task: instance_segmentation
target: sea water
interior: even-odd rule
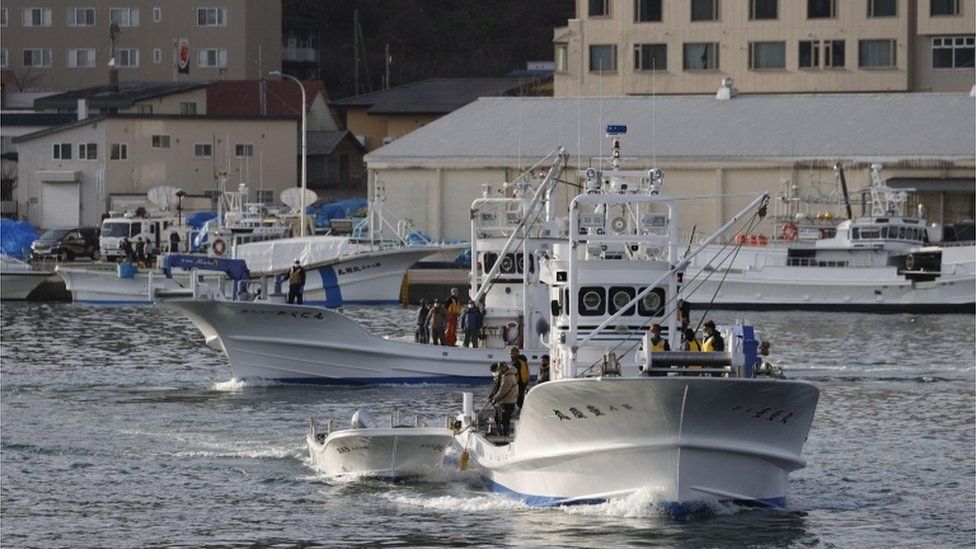
[[[772,343],[772,360],[792,378],[810,380],[821,389],[821,399],[804,454],[809,466],[792,474],[786,510],[760,510],[723,506],[679,519],[663,513],[653,486],[607,504],[533,509],[486,491],[476,473],[450,468],[422,482],[394,484],[373,481],[329,482],[311,470],[304,441],[309,416],[344,424],[356,409],[364,406],[381,419],[398,406],[406,419],[416,415],[436,426],[460,408],[460,391],[473,390],[482,397],[489,387],[427,385],[358,387],[276,385],[233,380],[223,354],[205,346],[196,328],[175,312],[152,307],[105,307],[64,304],[4,303],[0,307],[0,543],[3,547],[290,546],[474,546],[903,547],[973,546],[976,535],[976,449],[974,319],[971,315],[881,315],[838,313],[711,313],[716,322],[746,319],[755,323]],[[394,307],[346,309],[373,331],[392,337],[409,337],[414,312]]]

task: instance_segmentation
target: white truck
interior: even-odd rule
[[[110,262],[125,256],[120,247],[123,238],[128,238],[134,249],[140,237],[146,244],[146,256],[152,256],[170,251],[171,233],[179,233],[180,251],[185,251],[187,247],[187,225],[177,217],[168,215],[159,217],[154,216],[138,217],[133,214],[126,214],[122,216],[106,218],[102,223],[100,241],[100,250],[102,258]]]

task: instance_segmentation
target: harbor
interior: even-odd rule
[[[678,521],[661,513],[652,490],[612,503],[556,508],[531,508],[486,491],[474,473],[445,468],[443,477],[414,483],[328,483],[312,470],[304,440],[308,416],[346,418],[367,402],[376,414],[397,407],[432,421],[443,420],[446,411],[459,410],[462,390],[486,396],[490,384],[351,387],[296,386],[232,380],[225,356],[202,345],[197,328],[172,311],[126,306],[115,308],[57,303],[11,302],[0,307],[2,324],[3,508],[5,540],[13,546],[89,545],[116,546],[237,544],[242,542],[291,545],[318,539],[325,545],[367,543],[403,545],[628,545],[652,542],[661,545],[966,546],[974,536],[972,525],[974,357],[973,345],[960,343],[976,330],[972,315],[897,315],[775,312],[749,312],[747,317],[768,332],[777,361],[793,378],[814,382],[823,391],[816,421],[803,452],[809,466],[791,475],[790,497],[784,510],[723,509]],[[349,307],[344,311],[374,332],[392,338],[409,338],[415,308]],[[739,314],[715,313],[716,322],[733,321]]]

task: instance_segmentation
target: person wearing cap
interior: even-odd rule
[[[429,340],[428,317],[430,309],[427,305],[427,300],[424,298],[420,300],[420,308],[416,319],[417,327],[415,342],[427,344]]]
[[[496,406],[496,409],[500,409],[499,427],[501,436],[508,436],[510,433],[510,422],[515,409],[519,394],[519,375],[515,367],[502,363],[499,367],[501,380],[498,389],[490,399],[490,403]]]
[[[434,345],[444,345],[444,332],[447,315],[439,301],[436,299],[428,314],[428,322],[430,333],[430,343]]]
[[[461,317],[461,325],[464,332],[464,347],[470,347],[477,348],[479,336],[483,324],[483,320],[481,312],[474,301],[470,301],[467,307]]]
[[[297,258],[287,275],[289,283],[289,291],[287,301],[288,304],[296,303],[300,305],[303,304],[303,292],[306,279],[306,272]]]
[[[650,332],[651,337],[650,341],[651,347],[651,351],[670,351],[670,345],[668,341],[661,336],[661,328],[660,324],[655,323],[651,325]]]
[[[537,378],[537,385],[550,380],[550,356],[546,354],[541,356],[541,361],[539,371]]]
[[[717,330],[714,322],[708,319],[703,326],[703,331],[705,335],[702,344],[702,352],[724,351],[724,340],[721,335]]]
[[[687,352],[701,352],[701,346],[696,337],[694,329],[688,328],[682,331],[682,339],[681,350]],[[690,369],[698,369],[702,367],[699,365],[693,364],[686,367]]]

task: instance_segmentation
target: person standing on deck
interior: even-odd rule
[[[478,348],[478,341],[483,322],[481,312],[474,301],[471,301],[461,317],[461,323],[464,334],[464,347],[469,347]]]
[[[290,304],[297,302],[299,305],[303,304],[303,293],[306,280],[306,272],[300,264],[300,260],[296,259],[292,267],[288,272],[289,290],[287,301]]]
[[[550,380],[550,355],[543,355],[541,358],[541,362],[537,379],[537,385]]]
[[[429,340],[428,318],[430,309],[427,305],[427,301],[425,298],[420,300],[420,308],[417,317],[416,342],[426,344]]]
[[[458,294],[458,289],[455,287],[450,289],[450,294],[445,302],[447,317],[446,331],[444,335],[445,345],[452,346],[456,345],[456,333],[459,316],[462,310],[462,306]]]
[[[445,324],[447,316],[442,305],[436,299],[428,315],[428,322],[430,333],[430,343],[434,345],[444,345],[444,338]]]
[[[509,436],[511,419],[515,409],[519,393],[518,374],[515,367],[503,364],[499,367],[504,370],[501,375],[501,380],[498,391],[489,401],[501,410],[499,427],[501,436]]]
[[[176,231],[171,231],[169,238],[169,249],[170,253],[179,253],[180,249],[180,243],[181,239],[179,233]]]
[[[511,360],[511,365],[514,369],[517,375],[518,392],[517,397],[517,404],[519,409],[521,409],[529,380],[530,380],[530,372],[526,357],[519,352],[519,348],[512,345],[509,349]]]

